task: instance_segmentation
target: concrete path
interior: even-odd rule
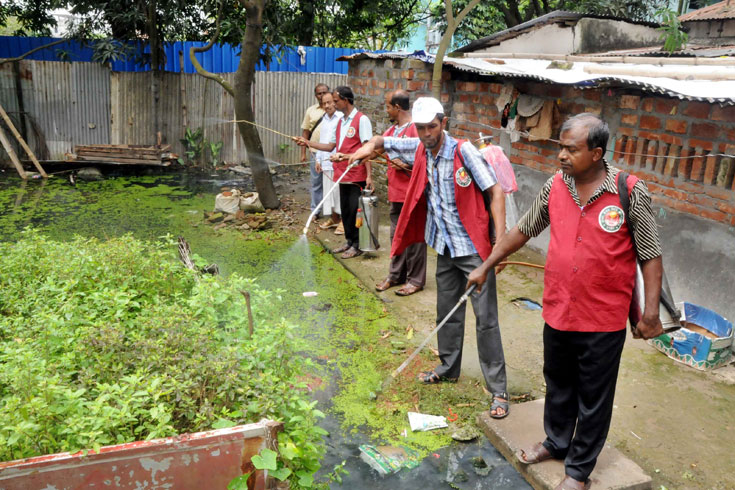
[[[735,488],[735,452],[732,448],[735,437],[735,364],[709,372],[697,371],[671,360],[643,341],[628,338],[623,353],[617,387],[612,422],[607,444],[637,463],[653,480],[653,489],[696,489],[730,490]],[[499,315],[507,366],[508,386],[512,401],[511,414],[515,418],[526,403],[517,402],[545,397],[545,387],[542,373],[543,355],[542,333],[543,321],[540,311],[526,311],[511,302],[520,295],[541,303],[544,271],[509,266],[498,278]],[[417,342],[436,325],[435,252],[429,251],[426,290],[405,298],[396,296],[393,289],[377,294],[385,303],[388,310],[408,326],[414,326]],[[382,213],[380,231],[381,251],[343,261],[371,292],[375,284],[385,277],[388,269],[389,230],[386,213]],[[473,324],[472,307],[467,307],[462,378],[480,379]],[[524,247],[514,259],[543,264],[543,256]],[[340,245],[344,240],[330,231],[318,233],[318,237],[328,248]],[[564,471],[560,468],[553,483],[561,479]],[[542,421],[540,412],[535,420]]]
[[[525,465],[520,463],[515,455],[518,449],[530,447],[545,438],[543,427],[543,414],[544,398],[526,403],[513,405],[507,418],[499,420],[491,418],[488,411],[482,412],[478,417],[478,424],[493,445],[523,476],[537,490],[554,489],[564,476],[564,461],[550,460],[534,465]],[[639,466],[616,449],[607,444],[600,456],[594,471],[590,477],[592,489],[646,490],[652,488],[652,479]]]

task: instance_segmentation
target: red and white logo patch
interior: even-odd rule
[[[347,131],[346,134],[347,137],[350,138],[354,137],[356,132],[354,127],[350,126]]]
[[[608,233],[613,233],[619,231],[625,220],[623,209],[617,206],[611,205],[606,207],[599,213],[598,220],[601,228]]]

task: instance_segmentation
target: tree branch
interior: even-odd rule
[[[40,50],[48,48],[69,41],[69,39],[63,38],[65,39],[60,39],[35,48],[19,56],[12,58],[0,59],[0,65],[10,62],[19,61],[32,54]]]
[[[208,71],[204,69],[197,59],[195,55],[197,53],[205,52],[212,48],[218,38],[220,33],[223,5],[220,1],[216,22],[216,26],[214,34],[206,45],[202,47],[191,47],[189,51],[189,57],[197,73],[205,78],[212,80],[221,85],[231,96],[235,96],[234,90],[227,80],[219,75]]]
[[[445,0],[445,13],[447,20],[447,31],[449,30],[451,25],[454,24],[454,18],[453,11],[452,0]]]

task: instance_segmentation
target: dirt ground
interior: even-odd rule
[[[655,489],[735,489],[735,445],[735,364],[710,372],[701,372],[675,362],[642,341],[629,337],[624,350],[616,395],[614,414],[608,442],[639,464],[653,479]],[[523,309],[510,302],[514,298],[525,297],[541,303],[543,284],[543,270],[510,266],[498,276],[498,305],[511,395],[530,394],[531,398],[543,397],[545,390],[542,372],[542,312]],[[393,314],[415,328],[417,344],[435,325],[436,286],[434,279],[436,254],[430,249],[426,286],[423,291],[405,298],[393,294],[396,288],[377,294]],[[370,290],[386,276],[389,258],[389,227],[386,203],[380,202],[381,223],[379,237],[383,247],[380,251],[342,262]],[[472,310],[468,307],[465,335],[462,375],[480,379]],[[514,260],[544,264],[544,256],[525,248],[513,256]],[[313,235],[327,247],[335,247],[343,242],[330,231],[320,231]],[[307,201],[300,184],[289,189],[294,197]]]

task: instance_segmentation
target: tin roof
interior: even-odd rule
[[[574,86],[578,88],[621,87],[636,88],[645,92],[661,94],[681,99],[696,100],[729,105],[735,105],[735,64],[731,66],[672,65],[660,66],[649,63],[608,63],[575,61],[560,69],[558,64],[545,59],[536,59],[494,58],[489,53],[487,58],[444,58],[444,66],[458,70],[477,74],[482,76],[524,79]],[[421,51],[412,54],[403,52],[375,53],[361,53],[343,57],[338,60],[414,58],[429,63],[434,63],[434,57]]]
[[[497,45],[503,41],[516,37],[524,33],[549,24],[565,24],[571,26],[575,25],[580,19],[585,18],[605,19],[623,21],[634,24],[643,25],[656,28],[661,24],[644,21],[635,21],[620,17],[564,11],[560,11],[551,12],[518,25],[479,39],[473,41],[457,50],[459,52],[470,52]]]
[[[701,44],[696,42],[689,42],[680,49],[671,53],[664,51],[662,45],[630,49],[609,51],[597,53],[588,53],[587,56],[650,56],[673,57],[690,57],[715,58],[725,56],[735,56],[735,44],[730,44],[713,46],[712,44]]]
[[[724,0],[724,1],[705,7],[683,15],[679,17],[680,22],[726,19],[735,19],[735,0]]]

